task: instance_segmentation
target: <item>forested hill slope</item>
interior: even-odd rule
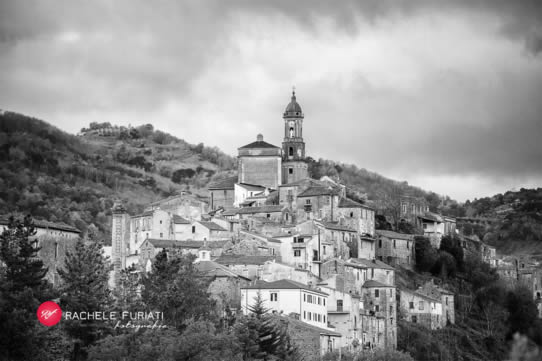
[[[64,222],[85,231],[89,227],[93,227],[104,240],[110,240],[110,210],[115,198],[122,199],[130,212],[140,212],[145,204],[187,189],[196,194],[204,195],[204,188],[212,178],[232,171],[235,159],[217,149],[188,143],[163,132],[155,131],[147,125],[132,129],[130,134],[115,137],[92,135],[82,137],[69,134],[43,121],[12,112],[1,112],[0,117],[0,215],[15,213],[27,213],[38,219]]]
[[[492,223],[488,228],[472,226],[470,232],[476,233],[487,242],[495,246],[500,253],[509,254],[527,254],[542,257],[542,188],[532,189],[522,189],[518,191],[512,191],[466,202],[464,206],[466,216],[474,218],[478,217],[491,219]]]

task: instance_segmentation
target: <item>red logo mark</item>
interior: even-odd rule
[[[52,301],[46,301],[40,305],[37,311],[37,316],[40,323],[46,326],[53,326],[57,324],[61,319],[62,311],[60,307],[56,303]]]

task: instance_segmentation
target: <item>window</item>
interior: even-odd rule
[[[304,298],[304,302],[306,302],[306,294],[303,294]]]
[[[342,311],[343,309],[343,300],[337,300],[337,311]]]
[[[161,219],[159,223],[162,224],[162,220]]]
[[[414,302],[409,302],[409,309],[414,309]]]
[[[323,319],[324,324],[326,322],[326,318],[324,314]]]
[[[417,316],[412,316],[411,321],[412,319],[412,323],[417,323]]]
[[[424,310],[424,303],[423,301],[419,301],[419,310]]]
[[[301,255],[301,250],[294,250],[294,257],[300,257]]]
[[[324,297],[323,302],[324,307],[326,304],[326,300]]]
[[[375,298],[379,298],[379,290],[377,289],[375,289]]]
[[[308,205],[312,204],[311,203],[311,199],[307,199],[305,203]]]
[[[269,219],[271,215],[268,213],[267,212],[266,217]]]
[[[382,241],[383,240],[379,239],[379,248],[382,248]]]
[[[160,233],[160,238],[163,238],[163,233]]]
[[[393,248],[396,248],[396,241],[394,238],[393,243]]]
[[[293,168],[291,167],[288,168],[288,173],[291,174],[293,174]]]
[[[196,231],[196,226],[192,226],[192,233],[195,233]]]
[[[380,312],[379,305],[375,305],[375,312],[379,312],[379,310]]]
[[[410,243],[411,242],[407,241],[406,246],[407,249],[410,249]]]
[[[294,151],[293,147],[289,147],[289,156],[293,156],[294,155]]]
[[[308,311],[308,319],[309,321],[313,319],[312,318],[311,316],[312,316],[310,311],[309,313]]]
[[[424,222],[423,227],[424,230],[427,229],[427,224],[425,223]]]
[[[306,311],[304,311],[303,316],[304,319],[308,318],[306,316]]]
[[[294,135],[294,128],[292,127],[290,127],[289,130],[290,137],[293,137]]]
[[[445,297],[445,304],[448,305],[448,297]]]
[[[274,292],[270,293],[270,301],[273,302],[277,302],[278,300],[278,293]]]
[[[393,314],[393,305],[392,307],[390,304],[389,309],[390,314]]]
[[[354,216],[354,212],[350,212],[350,217],[353,218]]]
[[[55,242],[55,251],[54,256],[55,260],[57,259],[58,255],[58,242]]]

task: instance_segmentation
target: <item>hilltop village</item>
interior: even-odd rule
[[[151,272],[156,255],[165,250],[168,255],[193,254],[195,267],[210,280],[209,292],[220,308],[246,314],[259,296],[268,309],[287,320],[293,338],[308,355],[319,356],[331,351],[380,348],[393,349],[397,347],[397,318],[433,329],[440,329],[454,323],[458,295],[432,279],[408,288],[398,282],[398,276],[416,267],[416,236],[424,236],[433,248],[439,249],[443,237],[454,236],[466,256],[474,256],[496,269],[499,276],[513,284],[522,283],[528,287],[537,303],[539,316],[542,316],[542,270],[537,262],[515,258],[498,258],[495,248],[464,232],[464,225],[486,221],[474,218],[455,218],[430,212],[426,199],[404,194],[399,197],[399,220],[412,226],[419,234],[405,234],[389,228],[379,230],[377,218],[383,215],[376,201],[347,198],[347,187],[339,180],[328,177],[310,179],[303,132],[304,114],[294,92],[283,114],[284,137],[280,147],[269,142],[260,134],[238,149],[237,175],[209,184],[206,201],[186,191],[148,205],[142,214],[129,214],[122,202],[116,201],[112,210],[112,242],[108,252],[112,266],[110,285],[115,288],[122,270],[129,269],[139,272]],[[41,221],[35,223],[40,250],[38,254],[48,268],[47,279],[55,286],[60,282],[57,270],[63,264],[67,250],[81,232],[65,224]],[[0,227],[6,228],[9,220],[0,218]]]

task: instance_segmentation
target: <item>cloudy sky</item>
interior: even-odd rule
[[[266,1],[249,0],[181,1],[109,1],[14,1],[0,0],[0,107],[38,117],[74,134],[92,121],[129,125],[150,123],[188,141],[215,145],[233,155],[238,147],[255,140],[257,133],[263,133],[266,140],[280,146],[283,129],[282,114],[294,85],[305,115],[304,134],[308,155],[350,163],[461,200],[522,188],[542,186],[542,1],[527,0],[391,1],[387,0],[334,2],[326,0]]]

